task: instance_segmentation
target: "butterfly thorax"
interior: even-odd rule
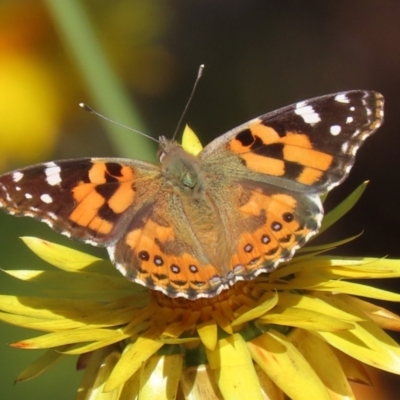
[[[185,238],[192,250],[196,248],[196,253],[201,265],[211,264],[220,265],[223,270],[227,264],[225,258],[225,246],[222,242],[224,237],[220,215],[216,208],[207,184],[209,175],[202,168],[201,159],[186,152],[179,144],[169,141],[161,142],[161,171],[164,178],[166,189],[174,192],[174,196],[169,197],[169,204],[180,208],[180,213],[173,219],[176,228]],[[179,242],[175,242],[178,248],[182,246]],[[182,221],[186,222],[181,225]]]
[[[193,195],[199,195],[203,190],[203,181],[199,158],[188,153],[178,144],[164,138],[164,140],[160,141],[161,145],[160,162],[161,160],[161,172],[165,179],[167,184],[171,186],[174,190],[182,194]]]

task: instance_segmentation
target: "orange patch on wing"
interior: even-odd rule
[[[105,199],[99,194],[93,190],[93,185],[89,184],[82,184],[75,188],[73,192],[74,198],[78,203],[76,207],[72,212],[69,217],[70,220],[82,226],[89,226],[91,222],[97,215],[98,209],[105,203]]]
[[[271,197],[274,201],[282,203],[286,205],[291,209],[294,210],[297,205],[297,202],[295,198],[289,195],[285,194],[274,194],[276,195],[272,195]]]
[[[106,234],[110,233],[113,228],[113,224],[97,216],[96,217],[95,216],[91,222],[90,221],[89,228],[91,229],[102,234]]]
[[[311,185],[317,182],[320,178],[323,172],[323,171],[318,170],[313,168],[305,167],[302,172],[296,179],[297,182],[307,185]]]
[[[250,152],[242,155],[241,154],[241,158],[244,159],[248,168],[253,171],[274,176],[280,176],[284,175],[285,171],[285,161],[277,159],[259,155]]]
[[[275,143],[279,141],[280,137],[276,131],[273,128],[266,126],[261,122],[256,122],[252,124],[251,124],[249,128],[253,136],[257,136],[263,141],[264,145],[269,145],[267,144]]]
[[[184,253],[181,258],[182,258],[182,264],[189,268],[190,265],[196,266],[198,270],[197,272],[190,272],[191,280],[195,280],[194,279],[202,281],[207,282],[215,275],[219,275],[215,268],[210,264],[204,265],[199,262],[199,260],[192,255],[188,253]]]
[[[100,162],[98,163],[94,163],[92,167],[90,169],[88,173],[89,178],[90,182],[97,184],[107,183],[106,182],[106,172],[107,174],[106,164]]]
[[[151,220],[149,220],[144,227],[133,230],[127,234],[125,241],[137,258],[141,251],[146,251],[149,256],[147,259],[139,259],[141,272],[138,275],[140,279],[148,279],[152,280],[155,286],[164,287],[170,285],[178,291],[184,291],[190,288],[202,292],[207,292],[210,288],[209,280],[214,276],[218,274],[215,268],[209,264],[205,265],[201,264],[197,258],[187,252],[182,254],[167,254],[163,253],[157,244],[155,238],[162,242],[170,241],[175,239],[173,228],[162,226]],[[172,264],[181,269],[178,273],[171,271]],[[155,261],[156,256],[162,261],[162,264],[156,265]]]
[[[235,138],[229,144],[229,150],[236,154],[240,154],[249,151],[248,146],[243,146],[243,145],[240,141]]]
[[[246,214],[255,216],[259,215],[263,209],[266,213],[266,223],[251,232],[250,231],[244,232],[240,236],[235,254],[233,254],[230,263],[231,270],[240,265],[243,267],[243,271],[239,271],[238,275],[250,275],[259,268],[267,267],[271,267],[275,261],[281,259],[283,249],[291,250],[297,243],[296,234],[301,225],[296,217],[296,210],[297,202],[294,197],[285,194],[267,195],[258,190],[254,190],[249,199],[244,205],[240,207],[240,211]],[[274,224],[281,224],[281,229],[273,229]],[[287,219],[288,215],[292,214],[292,219]]]
[[[93,191],[94,185],[89,183],[81,183],[73,189],[73,197],[76,202],[79,203],[84,199]]]
[[[174,233],[172,228],[163,226],[160,225],[149,219],[143,228],[137,229],[132,231],[128,233],[126,237],[126,241],[127,245],[133,249],[141,250],[145,250],[151,252],[154,248],[156,246],[155,239],[157,239],[161,242],[166,242],[174,239]]]
[[[289,145],[285,145],[283,151],[284,159],[288,161],[292,161],[304,166],[314,168],[319,170],[326,171],[330,166],[333,160],[333,156],[316,150],[303,148],[299,148],[295,146]]]
[[[264,262],[263,254],[271,248],[276,247],[277,243],[273,237],[272,240],[268,245],[262,245],[261,238],[263,233],[261,228],[252,234],[248,233],[245,233],[240,236],[239,242],[237,248],[236,253],[232,256],[230,261],[231,269],[238,265],[242,265],[246,270],[251,269],[255,269]],[[251,246],[251,251],[245,251],[245,247],[249,245]],[[250,265],[250,261],[254,260],[259,257],[261,258]]]
[[[259,188],[259,190],[255,189],[256,190],[253,190],[250,197],[247,202],[240,207],[239,210],[243,213],[251,215],[259,215],[261,210],[264,208],[267,208],[271,200],[271,197],[264,194],[262,192]]]
[[[279,138],[278,134],[275,130],[270,127],[265,126],[259,119],[249,125],[249,131],[248,135],[253,137],[253,141],[247,145],[248,146],[243,145],[241,141],[235,138],[229,143],[229,148],[233,153],[240,154],[249,152],[249,147],[253,144],[255,140],[255,136],[259,137],[263,142],[265,144],[269,144],[273,143],[278,142]]]
[[[130,206],[131,206],[134,201],[135,196],[135,192],[132,188],[131,182],[124,182],[126,183],[121,183],[118,189],[108,201],[108,205],[115,213],[119,214],[123,212]]]
[[[296,146],[308,149],[312,149],[312,145],[310,141],[308,136],[306,135],[293,132],[288,132],[284,137],[279,140],[280,143],[282,143],[293,146]]]

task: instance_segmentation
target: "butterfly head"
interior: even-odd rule
[[[159,159],[161,163],[161,170],[163,175],[170,184],[181,192],[196,193],[199,191],[202,179],[200,179],[201,171],[200,162],[199,158],[186,152],[177,142],[171,141],[162,136],[160,138],[160,144]]]

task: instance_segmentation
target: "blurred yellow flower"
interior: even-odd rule
[[[44,62],[32,55],[28,54],[7,52],[7,54],[0,53],[0,92],[7,95],[0,96],[1,123],[0,128],[0,169],[10,160],[17,161],[21,163],[30,163],[45,157],[53,148],[57,137],[61,114],[61,106],[56,88],[51,78],[51,74]]]

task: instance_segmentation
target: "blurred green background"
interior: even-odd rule
[[[228,130],[256,116],[300,100],[333,92],[352,89],[374,89],[386,96],[386,122],[379,132],[367,141],[360,152],[349,179],[329,197],[328,208],[342,199],[364,180],[371,180],[370,185],[355,209],[324,236],[324,240],[332,240],[364,232],[359,239],[340,249],[340,254],[400,257],[400,138],[399,133],[400,87],[400,4],[397,0],[354,1],[180,0],[80,0],[17,1],[0,0],[0,172],[47,160],[88,156],[121,156],[155,160],[156,152],[152,143],[131,132],[111,126],[77,107],[83,101],[110,117],[155,137],[162,135],[171,137],[189,94],[200,63],[206,64],[204,75],[185,120],[197,133],[204,144]],[[33,381],[13,386],[13,380],[39,353],[17,350],[4,345],[38,334],[0,324],[0,399],[73,399],[79,380],[72,357]],[[46,226],[30,219],[19,219],[0,213],[0,268],[7,269],[45,267],[24,246],[18,237],[32,235],[71,245],[67,239],[55,234]],[[25,293],[26,287],[3,274],[0,278],[0,294]],[[106,253],[88,246],[79,245],[89,252]]]

